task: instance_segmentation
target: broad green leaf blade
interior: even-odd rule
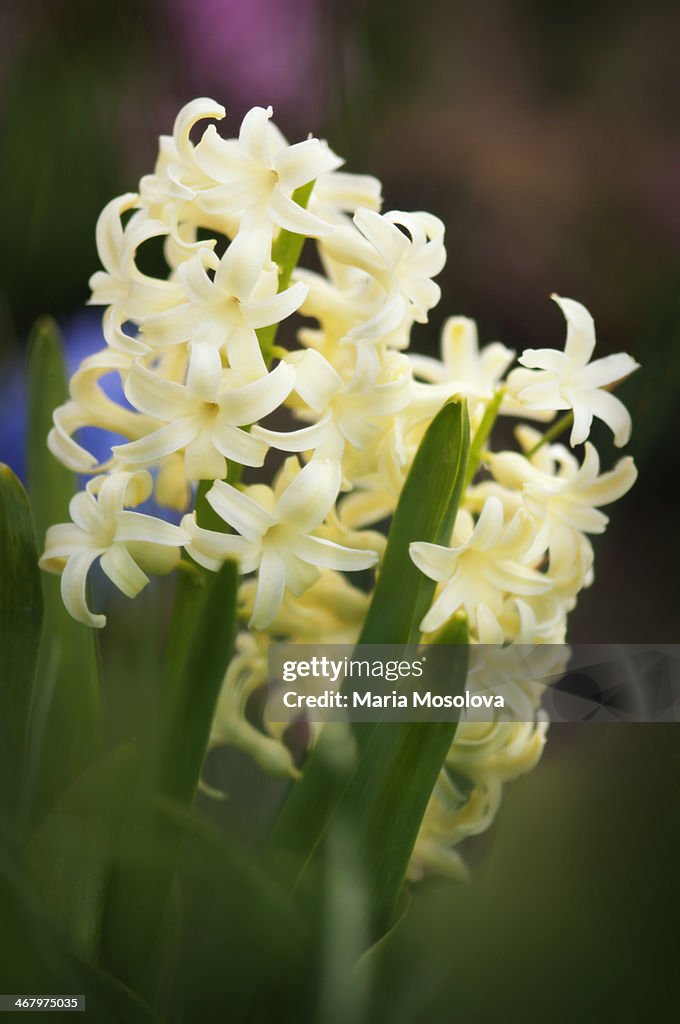
[[[226,1006],[230,1020],[253,1020],[253,1002],[259,1002],[263,991],[276,992],[277,1007],[292,978],[304,978],[308,984],[308,932],[297,907],[250,851],[242,850],[210,823],[181,807],[166,802],[159,810],[169,825],[180,832],[184,840],[180,872],[183,893],[184,913],[183,939],[172,985],[167,993],[167,1010],[176,1017],[186,1021],[223,1019]],[[284,1014],[276,1013],[264,1019],[288,1019]]]
[[[164,918],[176,869],[180,834],[175,826],[157,815],[154,802],[158,796],[189,806],[195,795],[208,742],[215,708],[233,646],[236,618],[237,566],[228,561],[217,574],[207,575],[196,589],[191,614],[191,631],[185,629],[183,640],[188,649],[177,649],[178,664],[168,664],[163,688],[156,741],[152,750],[148,792],[143,793],[131,817],[107,907],[103,948],[106,966],[132,988],[154,994],[157,983],[158,953]]]
[[[35,703],[32,718],[28,773],[28,796],[34,820],[46,811],[100,750],[101,722],[101,703],[95,632],[73,620],[63,606],[58,578],[43,573],[45,612],[38,666]],[[38,322],[31,340],[28,365],[29,411],[28,438],[28,487],[34,510],[38,543],[42,546],[47,526],[68,520],[68,503],[78,487],[75,476],[58,463],[47,448],[46,439],[52,424],[52,411],[68,398],[68,390],[59,334],[54,322],[46,318]]]
[[[35,831],[26,847],[26,864],[37,894],[42,900],[46,913],[56,930],[67,940],[69,949],[82,960],[97,963],[104,903],[119,832],[129,807],[130,795],[139,771],[139,753],[132,744],[125,743],[97,762],[75,781]]]
[[[339,728],[326,726],[307,763],[303,777],[292,789],[271,836],[276,861],[291,885],[296,886],[315,857],[332,816],[339,813],[358,842],[373,887],[372,928],[385,928],[399,891],[425,808],[456,729],[454,723],[354,723],[350,743],[344,742],[345,762],[338,756]],[[435,584],[421,575],[409,559],[408,547],[412,540],[448,543],[463,489],[469,444],[468,417],[464,406],[452,402],[441,409],[425,434],[402,492],[389,535],[385,557],[360,643],[408,643],[418,639],[420,622],[432,598]],[[467,667],[462,647],[460,655],[451,657],[452,686],[462,686]],[[446,644],[457,643],[463,638],[444,633]]]
[[[0,813],[17,809],[23,783],[29,722],[43,609],[37,546],[29,501],[22,485],[7,466],[0,464]]]
[[[160,1024],[159,1018],[137,996],[111,976],[73,957],[46,917],[33,885],[18,854],[7,845],[0,834],[0,971],[0,991],[4,993],[69,993],[86,995],[86,1013],[100,1024]]]
[[[420,445],[401,494],[390,529],[387,546],[359,644],[408,643],[418,640],[420,622],[427,610],[434,594],[435,584],[416,568],[409,556],[409,544],[413,541],[427,541],[440,544],[448,544],[463,490],[469,449],[469,422],[465,405],[451,401],[443,407],[432,421]]]

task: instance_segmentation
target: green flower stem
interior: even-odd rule
[[[299,260],[306,237],[286,230],[282,229],[272,247],[272,259],[277,265],[279,269],[278,278],[278,292],[282,292],[288,287],[294,270]],[[267,365],[271,361],[275,340],[279,324],[274,324],[257,330],[263,356]],[[314,180],[297,189],[293,194],[292,199],[303,208],[306,208],[314,185]]]
[[[481,421],[471,441],[467,468],[464,485],[464,491],[470,485],[479,465],[485,443],[497,418],[505,392],[505,388],[500,388],[493,396],[486,408]]]
[[[572,425],[574,417],[572,412],[570,411],[557,420],[553,425],[531,449],[525,453],[526,458],[530,458],[544,445],[550,443],[558,437],[567,429]]]

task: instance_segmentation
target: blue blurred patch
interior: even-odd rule
[[[15,361],[6,368],[0,383],[0,461],[8,464],[21,480],[26,482],[27,385],[25,363]],[[95,309],[86,309],[59,323],[63,335],[66,365],[69,378],[85,358],[101,350],[106,345],[101,326],[101,312]],[[98,428],[88,427],[78,432],[77,441],[101,462],[109,458],[112,445],[125,442],[128,438]],[[114,372],[100,378],[100,387],[110,399],[127,408],[131,407],[124,395],[119,375]],[[181,514],[158,506],[152,498],[137,509],[144,512],[174,523],[179,521]],[[81,477],[78,485],[83,487],[89,477]]]

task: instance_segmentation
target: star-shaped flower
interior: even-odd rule
[[[231,242],[221,260],[210,250],[202,250],[178,268],[177,277],[182,286],[186,301],[160,315],[147,318],[143,325],[143,338],[153,345],[163,346],[191,342],[192,360],[197,349],[202,350],[202,360],[212,377],[216,377],[221,369],[220,351],[226,351],[231,367],[252,379],[264,374],[266,370],[256,333],[257,329],[279,322],[294,313],[305,299],[308,287],[300,281],[278,293],[278,276],[273,263],[263,268],[256,245],[254,252],[252,236],[242,232]]]
[[[535,539],[536,525],[532,517],[520,508],[506,526],[501,499],[491,495],[486,500],[476,525],[466,510],[461,510],[457,517],[452,548],[425,542],[412,542],[409,549],[412,561],[425,575],[444,585],[420,626],[421,630],[429,632],[439,629],[459,608],[463,608],[471,621],[476,622],[479,606],[483,604],[494,617],[500,615],[505,594],[528,595],[542,593],[550,588],[551,581],[526,563]]]
[[[147,472],[128,473],[118,472],[105,477],[96,477],[88,482],[86,489],[73,497],[68,508],[73,522],[50,526],[46,534],[45,551],[39,562],[41,569],[61,575],[61,594],[67,610],[78,621],[90,626],[100,628],[106,624],[106,616],[92,613],[87,605],[86,592],[87,577],[91,566],[98,559],[105,574],[127,597],[135,597],[150,580],[144,570],[163,575],[176,567],[180,556],[180,549],[189,539],[188,533],[183,529],[151,516],[128,510],[150,497],[153,481]]]
[[[219,184],[201,193],[201,206],[209,213],[243,212],[242,228],[252,230],[273,224],[293,232],[314,237],[328,233],[332,227],[296,203],[292,198],[292,192],[323,174],[338,168],[343,163],[324,142],[313,138],[289,146],[279,131],[269,124],[273,108],[254,107],[244,116],[238,139],[224,140],[213,126],[209,126],[195,150],[195,159],[198,166]]]
[[[237,532],[231,535],[203,529],[197,525],[194,515],[185,516],[182,524],[192,538],[187,550],[195,560],[207,568],[215,570],[228,558],[237,558],[242,574],[258,570],[257,586],[250,626],[259,630],[266,628],[276,616],[286,589],[299,596],[317,579],[321,568],[351,571],[369,568],[377,562],[376,552],[348,548],[315,535],[333,507],[341,484],[341,467],[336,461],[320,459],[309,462],[279,493],[264,485],[255,485],[243,491],[217,480],[206,497],[219,516]],[[296,460],[288,460],[284,480],[292,475]]]
[[[640,365],[628,354],[618,353],[590,362],[596,342],[594,323],[591,315],[584,306],[574,300],[552,295],[553,300],[560,306],[568,325],[566,342],[564,352],[546,348],[525,350],[518,361],[527,369],[515,369],[508,378],[508,389],[527,410],[573,410],[574,418],[570,439],[571,446],[582,443],[589,437],[593,416],[602,419],[613,432],[615,445],[620,448],[629,441],[631,430],[631,416],[621,401],[604,388],[617,382],[634,372]]]
[[[239,428],[255,423],[278,408],[289,394],[295,382],[295,370],[283,361],[273,370],[254,381],[238,385],[231,370],[221,371],[216,376],[201,372],[200,359],[193,358],[185,385],[163,378],[136,362],[131,369],[125,384],[125,395],[134,407],[165,424],[140,439],[130,443],[113,447],[113,453],[127,465],[148,465],[183,449],[187,480],[225,478],[227,459],[249,466],[261,466],[268,450],[268,443]]]

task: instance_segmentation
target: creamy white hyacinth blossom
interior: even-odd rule
[[[136,441],[113,447],[112,452],[127,464],[151,464],[174,452],[184,451],[185,473],[189,480],[225,478],[227,471],[226,459],[248,466],[262,466],[268,449],[267,445],[241,428],[257,421],[278,408],[290,392],[295,382],[295,370],[284,363],[250,383],[232,385],[230,378],[237,377],[233,370],[221,370],[212,375],[193,373],[190,363],[185,385],[163,379],[137,362],[126,378],[125,395],[134,407],[165,424]]]
[[[437,631],[460,607],[464,609],[469,619],[474,622],[481,608],[494,617],[501,613],[503,595],[533,595],[542,593],[550,589],[550,581],[528,564],[535,545],[536,523],[528,513],[518,509],[510,522],[505,523],[502,502],[493,495],[486,500],[476,524],[464,509],[458,513],[451,547],[423,542],[412,542],[409,549],[412,560],[425,575],[444,586],[421,624],[423,632]]]
[[[624,353],[592,361],[595,339],[592,317],[577,301],[555,297],[569,323],[565,350],[527,349],[508,375],[514,353],[498,341],[480,349],[475,322],[459,315],[444,321],[440,358],[408,353],[414,324],[426,323],[441,294],[436,278],[446,262],[443,223],[429,212],[383,211],[379,180],[338,170],[342,162],[321,139],[289,144],[273,122],[271,108],[256,107],[246,115],[235,138],[222,138],[213,123],[226,117],[222,105],[201,97],[179,111],[171,135],[160,137],[157,163],[137,189],[107,203],[96,226],[101,268],[91,277],[91,304],[103,306],[104,349],[84,361],[70,380],[69,401],[56,410],[48,444],[55,457],[75,472],[95,475],[71,504],[72,522],[50,528],[41,566],[61,574],[64,602],[76,619],[101,627],[106,618],[89,611],[85,595],[87,573],[96,559],[116,586],[131,598],[148,582],[148,575],[175,568],[182,550],[209,572],[236,558],[241,576],[238,603],[243,626],[218,706],[210,743],[238,745],[269,771],[294,777],[298,771],[280,729],[264,715],[259,727],[245,716],[249,696],[266,682],[267,647],[271,637],[297,642],[356,644],[372,597],[346,574],[379,565],[386,544],[384,522],[393,515],[418,446],[438,409],[453,396],[467,400],[475,451],[485,472],[466,488],[449,545],[415,540],[410,549],[415,566],[439,584],[421,630],[434,631],[454,616],[467,619],[471,644],[564,644],[569,611],[595,576],[591,536],[607,526],[601,507],[625,494],[637,475],[630,457],[601,473],[599,455],[589,442],[580,458],[527,425],[518,427],[519,450],[498,451],[491,436],[475,434],[498,414],[545,422],[563,410],[574,410],[571,446],[587,441],[593,416],[608,422],[619,446],[630,436],[630,416],[609,389],[638,366]],[[432,869],[460,876],[464,869],[454,845],[490,825],[505,782],[537,763],[547,734],[537,695],[520,681],[515,708],[522,721],[461,722],[426,813],[410,870],[414,877]],[[292,453],[271,483],[241,485],[238,466],[270,468],[270,448]],[[98,461],[78,432],[88,426],[119,435],[109,457]],[[152,494],[156,503],[185,513],[180,528],[130,510]],[[161,242],[167,267],[156,276],[141,271],[143,246]],[[204,492],[225,532],[204,528]],[[302,251],[307,266],[292,266],[300,235],[310,240]],[[121,384],[125,403],[107,396],[107,380]]]
[[[200,528],[192,515],[185,517],[182,525],[192,537],[187,549],[194,559],[207,568],[216,568],[228,557],[237,558],[242,572],[248,573],[258,569],[258,583],[250,624],[255,629],[262,630],[270,625],[279,610],[285,591],[300,595],[317,579],[321,568],[351,571],[365,569],[375,565],[378,556],[375,552],[349,548],[318,536],[316,532],[329,514],[336,500],[341,483],[339,462],[330,460],[316,460],[307,464],[279,494],[264,485],[255,485],[244,492],[217,480],[207,497],[211,506],[237,533],[223,534]]]
[[[590,362],[596,342],[593,318],[582,304],[553,294],[552,299],[560,306],[567,322],[567,337],[564,352],[548,349],[526,349],[518,360],[528,370],[516,369],[508,377],[508,387],[525,409],[541,411],[573,410],[574,419],[570,439],[571,446],[582,443],[589,437],[593,416],[602,419],[612,430],[615,445],[620,448],[629,441],[632,425],[630,415],[621,401],[604,389],[628,376],[640,365],[626,353],[618,353]]]
[[[61,574],[61,592],[65,605],[74,618],[87,625],[100,628],[107,622],[104,615],[92,613],[87,605],[86,592],[87,576],[92,565],[98,558],[103,572],[127,597],[135,597],[150,581],[144,570],[157,574],[170,572],[178,564],[181,547],[190,539],[185,530],[147,515],[129,510],[148,498],[152,490],[152,479],[146,471],[136,473],[115,473],[106,477],[95,477],[88,483],[86,490],[75,495],[68,507],[73,522],[51,526],[47,532],[44,552],[39,565],[47,571]]]

